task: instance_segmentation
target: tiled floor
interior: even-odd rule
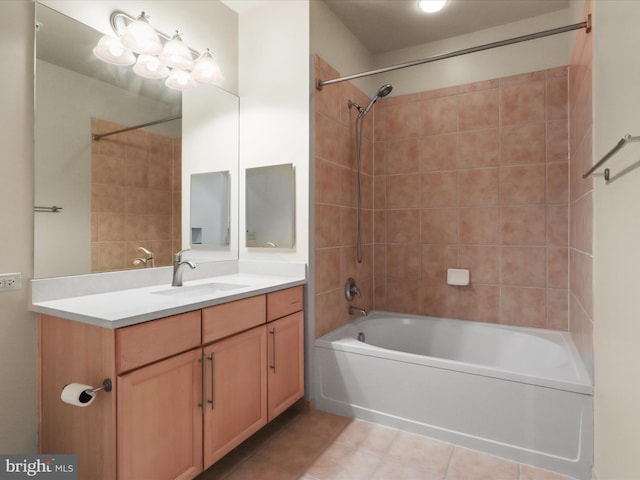
[[[317,411],[306,413],[290,409],[202,474],[195,480],[326,480],[343,479],[378,480],[567,480],[567,477],[468,449],[430,438],[382,426]]]

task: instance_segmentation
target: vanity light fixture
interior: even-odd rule
[[[183,43],[180,35],[176,30],[176,32],[169,41],[165,44],[159,57],[159,59],[165,66],[181,70],[193,70],[194,62],[189,48]]]
[[[157,79],[166,78],[165,85],[170,88],[180,90],[196,88],[199,82],[206,83],[218,83],[224,80],[218,65],[209,49],[200,55],[184,44],[178,31],[171,37],[157,31],[150,24],[144,11],[135,19],[124,13],[116,11],[112,13],[110,21],[117,38],[107,35],[102,37],[92,52],[101,60],[115,65],[132,67],[133,72],[144,78]],[[194,62],[194,55],[198,59]]]
[[[163,46],[159,36],[153,27],[149,24],[147,15],[143,11],[136,19],[127,25],[120,38],[123,45],[136,53],[151,55],[159,55],[162,51]]]
[[[99,41],[93,51],[94,55],[103,61],[114,65],[125,66],[133,65],[136,61],[136,58],[134,54],[123,46],[119,39],[105,34]]]
[[[168,77],[170,73],[169,69],[161,63],[158,57],[144,54],[140,54],[138,57],[136,62],[132,69],[134,73],[144,78],[157,79]]]
[[[196,61],[192,73],[193,78],[199,82],[206,83],[214,83],[222,81],[223,77],[219,66],[208,48],[201,55]]]
[[[447,3],[448,0],[419,0],[418,3],[419,8],[424,12],[429,13],[434,13],[439,11],[443,9]]]

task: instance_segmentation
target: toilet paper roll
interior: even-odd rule
[[[93,386],[76,383],[71,383],[64,387],[61,393],[61,400],[68,404],[80,407],[88,407],[95,399],[96,392],[91,393],[90,391],[94,388]]]

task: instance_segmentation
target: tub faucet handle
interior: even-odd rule
[[[361,290],[356,286],[355,280],[349,276],[345,284],[345,297],[348,301],[352,301],[355,296],[362,298]]]

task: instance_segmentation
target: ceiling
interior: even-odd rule
[[[327,5],[342,22],[363,44],[373,54],[377,54],[440,40],[447,38],[474,32],[568,8],[571,0],[450,0],[443,10],[434,14],[427,14],[418,9],[417,0],[323,0]]]

